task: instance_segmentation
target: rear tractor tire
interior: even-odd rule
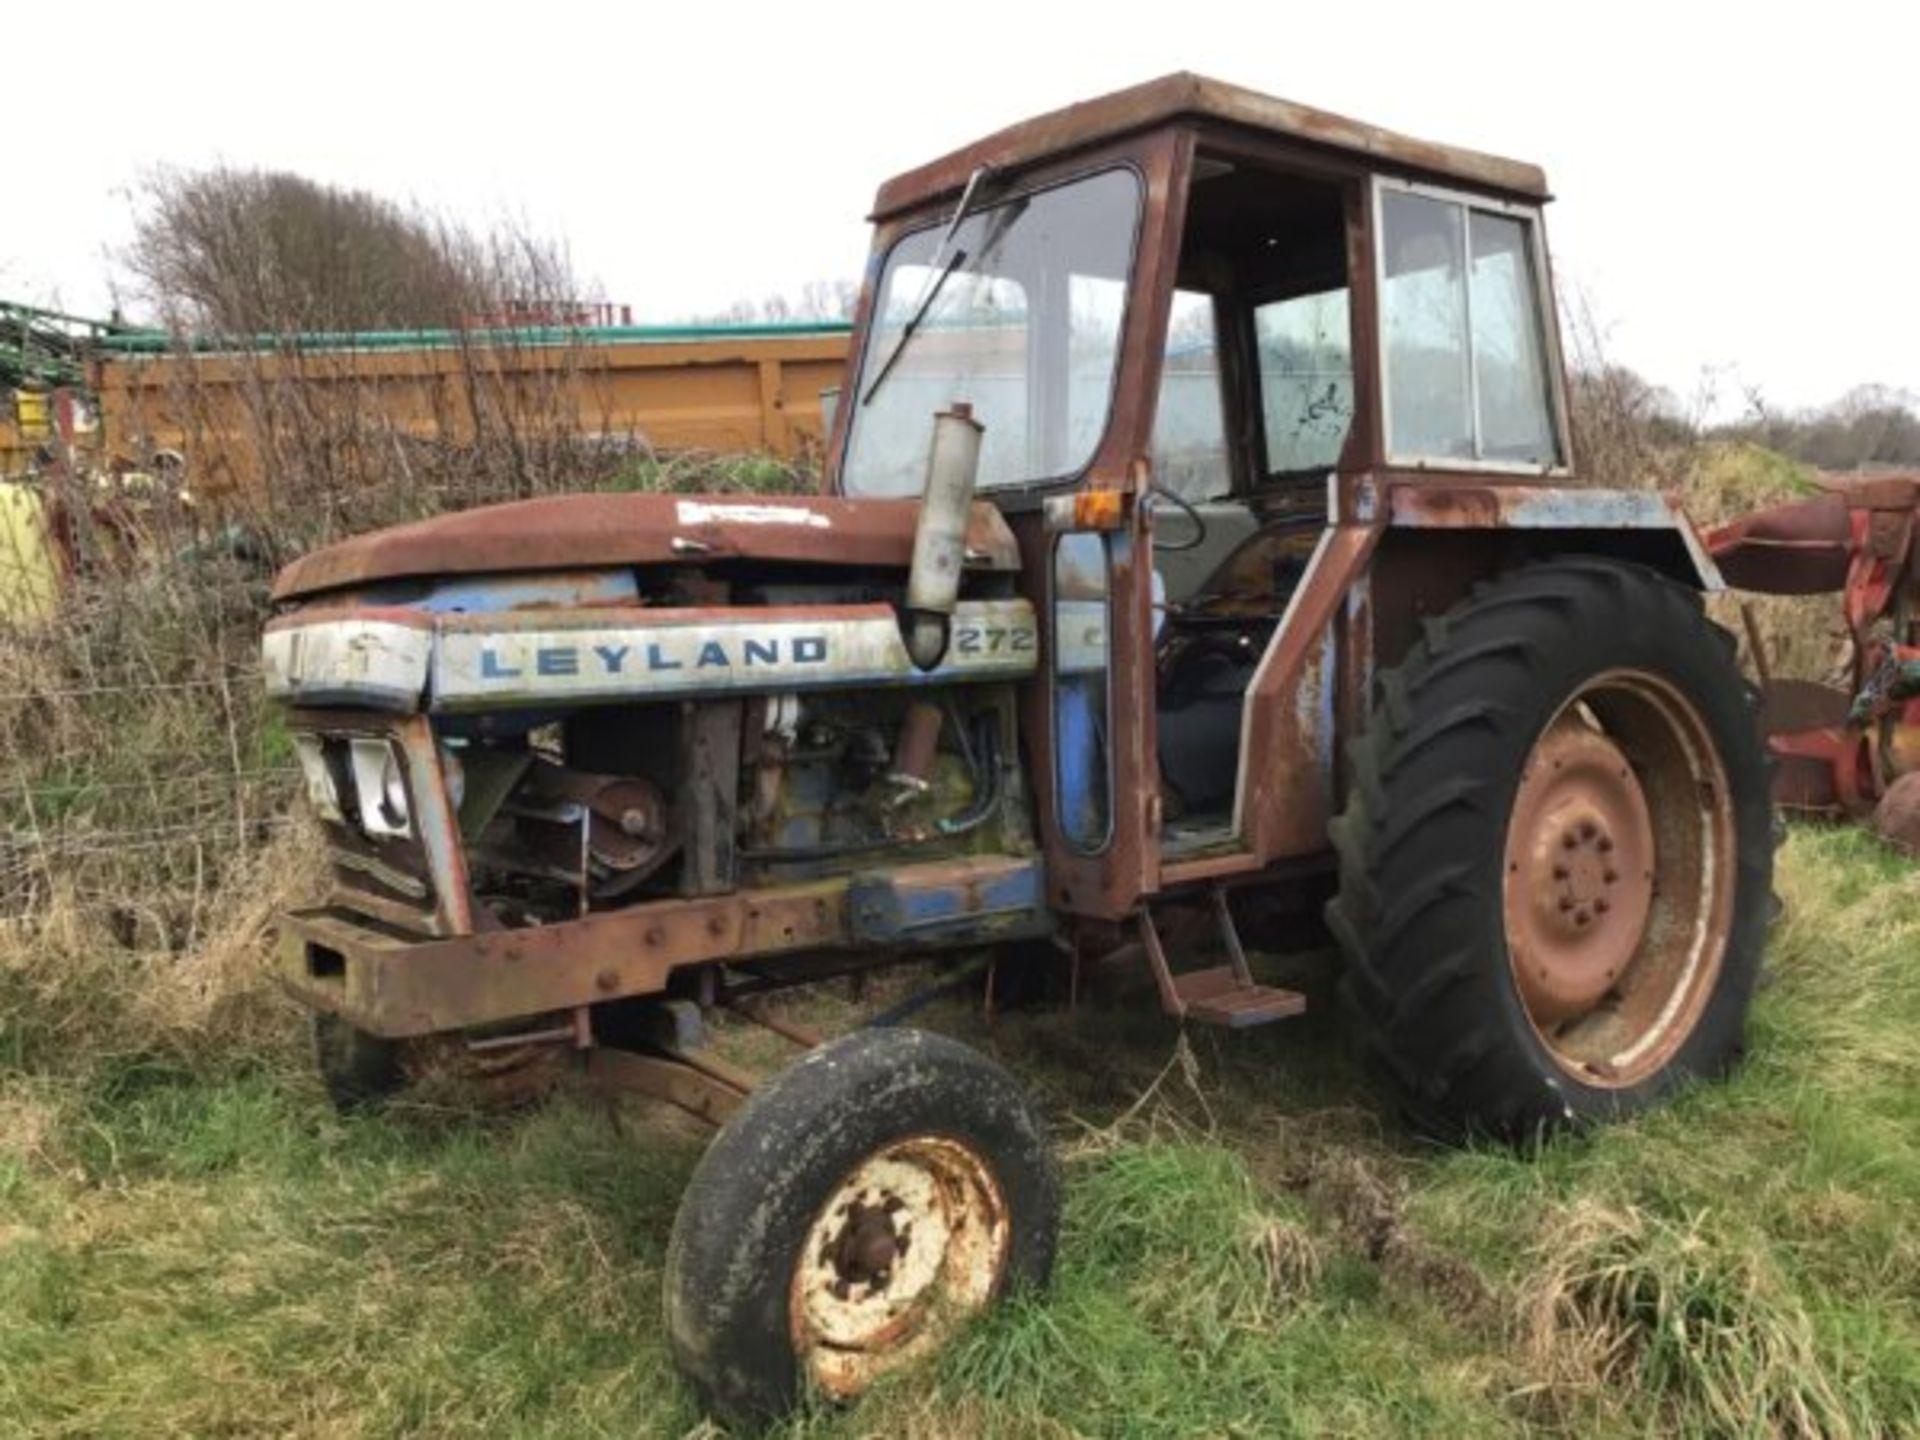
[[[1351,747],[1348,808],[1332,826],[1341,884],[1327,916],[1348,961],[1342,989],[1364,1050],[1400,1093],[1414,1121],[1439,1134],[1517,1138],[1638,1113],[1691,1079],[1719,1074],[1737,1058],[1767,932],[1773,843],[1768,770],[1753,691],[1734,664],[1731,637],[1707,620],[1695,594],[1645,567],[1596,558],[1544,562],[1490,582],[1426,629],[1400,665],[1380,673],[1368,733]]]
[[[347,1115],[374,1109],[405,1088],[418,1084],[452,1086],[460,1100],[491,1112],[520,1108],[542,1099],[559,1084],[570,1052],[562,1047],[541,1043],[499,1048],[483,1055],[469,1050],[466,1035],[457,1032],[400,1040],[386,1039],[360,1029],[337,1016],[315,1010],[310,1017],[316,1068],[328,1099],[338,1114]]]
[[[335,1015],[314,1010],[310,1020],[316,1066],[327,1097],[337,1112],[345,1115],[374,1106],[399,1090],[405,1082],[400,1045],[357,1028]]]
[[[1043,1124],[1020,1086],[1001,1067],[954,1041],[912,1029],[865,1029],[824,1045],[756,1090],[718,1135],[698,1166],[678,1210],[666,1259],[666,1322],[675,1360],[709,1411],[729,1425],[758,1428],[808,1399],[851,1400],[879,1379],[936,1351],[965,1321],[1016,1288],[1046,1283],[1059,1225],[1059,1184]]]

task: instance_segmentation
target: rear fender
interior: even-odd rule
[[[1368,575],[1373,627],[1372,658],[1382,666],[1398,662],[1423,618],[1448,610],[1482,580],[1530,561],[1560,555],[1585,554],[1640,563],[1706,594],[1724,590],[1724,581],[1694,526],[1677,503],[1655,492],[1516,485],[1467,486],[1409,483],[1375,492],[1363,487],[1358,498],[1360,515],[1385,526]]]
[[[1721,578],[1683,510],[1657,493],[1449,480],[1436,477],[1394,482],[1364,478],[1353,485],[1344,504],[1335,490],[1336,522],[1328,526],[1248,689],[1243,719],[1235,827],[1255,866],[1318,853],[1343,796],[1339,760],[1347,740],[1364,728],[1375,672],[1402,659],[1424,619],[1450,610],[1479,582],[1533,559],[1580,553],[1637,561],[1705,592],[1723,589]],[[1173,879],[1208,878],[1240,862],[1237,856],[1210,868],[1172,866]]]
[[[1363,516],[1373,508],[1392,530],[1455,532],[1499,532],[1527,539],[1539,536],[1539,548],[1558,553],[1591,553],[1641,559],[1677,579],[1705,591],[1718,591],[1725,586],[1707,548],[1677,501],[1650,490],[1620,490],[1570,486],[1489,485],[1475,486],[1410,484],[1387,486],[1382,500],[1365,488],[1357,500]]]

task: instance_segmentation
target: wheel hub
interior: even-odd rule
[[[1506,929],[1516,982],[1535,1025],[1549,1029],[1589,1014],[1608,999],[1642,943],[1654,897],[1655,846],[1647,796],[1630,762],[1609,736],[1568,718],[1555,724],[1536,746],[1521,777],[1508,836],[1505,884]]]
[[[900,1196],[885,1192],[874,1204],[862,1197],[846,1204],[844,1222],[837,1236],[828,1242],[828,1257],[838,1276],[830,1287],[837,1298],[847,1300],[855,1286],[886,1287],[897,1259],[910,1248],[912,1227],[910,1218],[895,1228],[894,1216],[905,1208]]]
[[[847,1398],[865,1389],[882,1373],[932,1348],[959,1318],[984,1308],[999,1288],[1011,1244],[1003,1201],[988,1165],[969,1146],[930,1135],[893,1144],[859,1165],[828,1200],[805,1239],[793,1279],[792,1315],[795,1346],[817,1385],[830,1396]]]

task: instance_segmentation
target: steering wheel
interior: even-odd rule
[[[1175,553],[1197,549],[1205,543],[1208,531],[1205,519],[1192,503],[1171,488],[1159,482],[1153,482],[1148,485],[1148,498],[1161,497],[1172,503],[1193,526],[1192,537],[1177,543],[1162,542],[1156,526],[1151,548],[1156,552]]]

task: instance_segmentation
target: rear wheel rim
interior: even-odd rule
[[[835,1399],[848,1399],[866,1390],[880,1376],[935,1350],[966,1318],[986,1308],[1002,1287],[1012,1236],[1000,1188],[986,1159],[965,1142],[943,1136],[919,1136],[890,1144],[866,1158],[846,1176],[819,1212],[803,1242],[793,1277],[790,1310],[794,1349],[816,1389]]]
[[[1590,1087],[1622,1090],[1648,1079],[1670,1063],[1697,1026],[1722,968],[1733,907],[1734,853],[1732,799],[1713,738],[1695,706],[1669,682],[1641,670],[1615,670],[1593,677],[1564,704],[1529,752],[1516,789],[1504,853],[1503,910],[1512,977],[1525,1017],[1556,1065]]]

